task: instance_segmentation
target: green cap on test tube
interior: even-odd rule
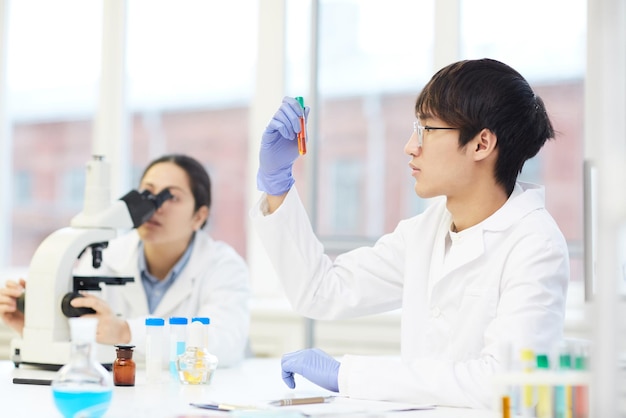
[[[298,101],[298,102],[303,109],[304,109],[305,105],[304,107],[304,101],[303,97],[299,96],[294,98],[296,99],[294,100]]]
[[[537,368],[542,369],[548,369],[549,367],[549,363],[548,356],[544,354],[540,354],[536,356]]]

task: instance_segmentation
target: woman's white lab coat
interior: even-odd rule
[[[149,315],[147,300],[138,267],[138,252],[139,236],[134,230],[109,242],[108,248],[104,250],[102,267],[95,271],[89,264],[92,258],[88,255],[82,257],[75,274],[97,274],[105,276],[131,276],[135,281],[122,286],[107,286],[100,292],[93,293],[107,301],[115,313],[127,320],[131,330],[131,344],[136,345],[136,351],[141,361],[145,352],[145,317],[160,317],[165,319],[167,332],[167,324],[170,316],[190,317],[210,317],[208,350],[219,358],[219,367],[232,365],[243,359],[248,340],[249,322],[249,273],[246,263],[233,248],[222,242],[215,241],[202,231],[197,232],[192,253],[186,266],[179,274],[158,305],[154,313]]]
[[[400,222],[395,231],[380,238],[374,246],[356,249],[337,257],[334,262],[323,254],[323,247],[314,235],[305,211],[294,187],[288,194],[284,202],[273,214],[264,216],[264,197],[250,215],[294,308],[303,315],[319,319],[337,319],[378,313],[402,307],[401,342],[401,358],[347,355],[343,357],[339,373],[340,394],[358,398],[476,407],[492,407],[492,375],[504,368],[508,349],[530,348],[545,353],[562,338],[566,290],[569,276],[568,250],[562,233],[544,207],[544,193],[542,187],[518,183],[512,195],[503,207],[483,222],[450,238],[451,217],[445,206],[445,200],[439,200],[422,214]]]

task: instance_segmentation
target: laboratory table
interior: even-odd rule
[[[296,378],[297,387],[293,390],[286,387],[280,376],[280,358],[263,359],[246,359],[240,366],[217,370],[210,385],[189,386],[180,384],[165,371],[160,382],[147,384],[143,370],[138,367],[135,387],[114,387],[111,404],[104,418],[142,418],[190,418],[228,416],[229,412],[217,412],[191,407],[189,403],[224,403],[242,405],[265,405],[271,400],[299,397],[328,396],[333,394],[300,377]],[[402,404],[353,400],[341,397],[333,402],[317,405],[283,407],[260,411],[255,415],[260,417],[296,415],[300,412],[312,416],[368,417],[427,418],[495,418],[500,415],[492,411],[441,407],[430,409],[395,412],[389,412]],[[12,383],[14,377],[45,379],[53,378],[54,372],[30,368],[23,365],[16,369],[11,361],[0,361],[0,417],[40,417],[61,418],[60,414],[55,407],[50,386],[19,384]],[[254,413],[248,412],[248,417],[255,417]]]

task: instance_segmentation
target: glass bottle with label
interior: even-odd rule
[[[113,380],[115,386],[134,386],[135,384],[136,365],[132,357],[134,345],[116,345],[117,349],[117,355],[113,365]]]

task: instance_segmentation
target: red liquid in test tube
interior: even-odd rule
[[[304,102],[303,97],[300,96],[295,98],[299,103],[303,111],[303,116],[300,117],[300,131],[297,135],[297,138],[299,154],[302,155],[306,154],[307,150],[306,149],[306,122],[304,114]]]

